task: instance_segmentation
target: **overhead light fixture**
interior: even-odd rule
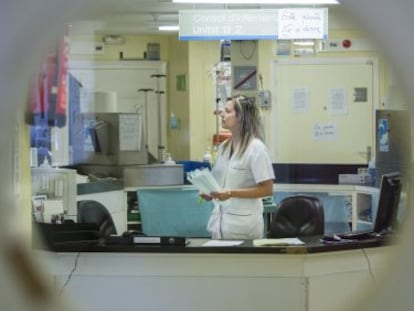
[[[179,31],[179,26],[177,25],[168,25],[166,26],[159,26],[158,29],[160,31]]]
[[[270,4],[291,5],[306,5],[329,4],[339,4],[339,0],[172,0],[172,2],[177,3],[195,3],[226,4]]]

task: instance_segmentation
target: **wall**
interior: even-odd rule
[[[190,121],[189,98],[190,90],[189,85],[190,81],[188,55],[189,55],[189,43],[184,41],[179,41],[175,35],[173,35],[168,38],[170,49],[169,59],[167,64],[168,70],[168,107],[167,114],[168,118],[173,112],[178,120],[178,129],[167,129],[167,152],[170,152],[174,160],[188,160],[190,152]],[[177,89],[177,76],[180,76],[185,79],[185,89],[181,90]]]
[[[71,59],[76,60],[103,60],[110,61],[118,60],[122,51],[124,59],[143,59],[144,53],[147,49],[147,43],[160,43],[160,59],[165,61],[168,60],[169,54],[169,49],[168,36],[160,35],[125,35],[125,44],[117,44],[113,45],[107,44],[103,44],[102,39],[102,35],[82,35],[76,34],[70,36],[72,43],[77,42],[90,42],[92,41],[99,45],[103,45],[104,47],[103,52],[90,55],[83,54],[71,55]]]
[[[168,70],[167,107],[168,117],[172,111],[178,118],[181,126],[177,129],[167,129],[168,141],[166,145],[167,151],[172,153],[174,160],[201,160],[206,147],[211,145],[212,137],[216,130],[216,119],[213,113],[215,94],[211,70],[214,64],[220,61],[220,47],[218,41],[202,41],[182,42],[174,35],[144,36],[126,36],[126,45],[106,45],[103,54],[97,54],[93,58],[97,60],[115,60],[119,58],[119,52],[123,51],[125,58],[137,58],[142,57],[148,42],[159,42],[161,47],[161,59],[168,62]],[[318,53],[310,57],[375,57],[379,59],[380,102],[378,106],[382,108],[405,107],[404,102],[399,95],[397,84],[389,74],[391,70],[383,56],[369,47],[363,51],[355,50]],[[332,40],[349,38],[371,47],[370,42],[366,43],[368,35],[355,27],[350,20],[335,10],[330,10],[329,29],[329,39]],[[258,42],[258,74],[262,75],[264,89],[271,89],[272,80],[271,63],[278,59],[294,58],[294,56],[277,56],[277,41],[265,40]],[[261,114],[265,123],[265,138],[269,137],[271,119],[269,110],[262,110]],[[185,75],[186,83],[186,91],[177,91],[176,86],[177,75]],[[87,40],[86,37],[75,36],[72,40]],[[95,42],[101,42],[101,36],[94,36]],[[90,56],[82,56],[82,59],[92,58]],[[301,131],[300,126],[296,129]]]
[[[220,49],[218,41],[193,41],[189,43],[189,59],[190,77],[189,81],[190,99],[189,103],[190,117],[190,128],[189,143],[191,144],[189,156],[191,160],[201,160],[204,154],[206,147],[212,145],[212,136],[215,132],[216,120],[212,110],[215,106],[215,91],[213,88],[212,68],[214,64],[220,61]]]

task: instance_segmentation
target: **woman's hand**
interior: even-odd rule
[[[199,196],[203,199],[207,201],[211,201],[213,198],[213,197],[204,193],[199,193]]]
[[[210,194],[212,198],[217,199],[221,201],[223,201],[227,200],[231,198],[231,191],[227,190],[221,190],[223,191],[213,192]]]

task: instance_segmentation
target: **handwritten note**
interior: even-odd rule
[[[326,9],[280,9],[278,12],[278,39],[323,39],[327,34],[327,22],[325,21]]]
[[[336,140],[337,132],[336,125],[331,123],[315,123],[313,129],[313,139],[316,141],[329,141]]]

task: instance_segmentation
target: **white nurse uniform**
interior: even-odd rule
[[[272,164],[267,147],[261,140],[254,138],[248,146],[245,152],[240,158],[238,154],[234,154],[230,157],[230,148],[223,149],[223,144],[220,144],[217,155],[217,160],[212,170],[213,175],[222,189],[232,189],[249,188],[259,183],[270,179],[274,179],[274,173]],[[245,198],[232,198],[225,201],[215,201],[214,206],[207,228],[211,234],[213,239],[251,239],[262,238],[264,233],[263,208],[262,198],[247,199]]]

